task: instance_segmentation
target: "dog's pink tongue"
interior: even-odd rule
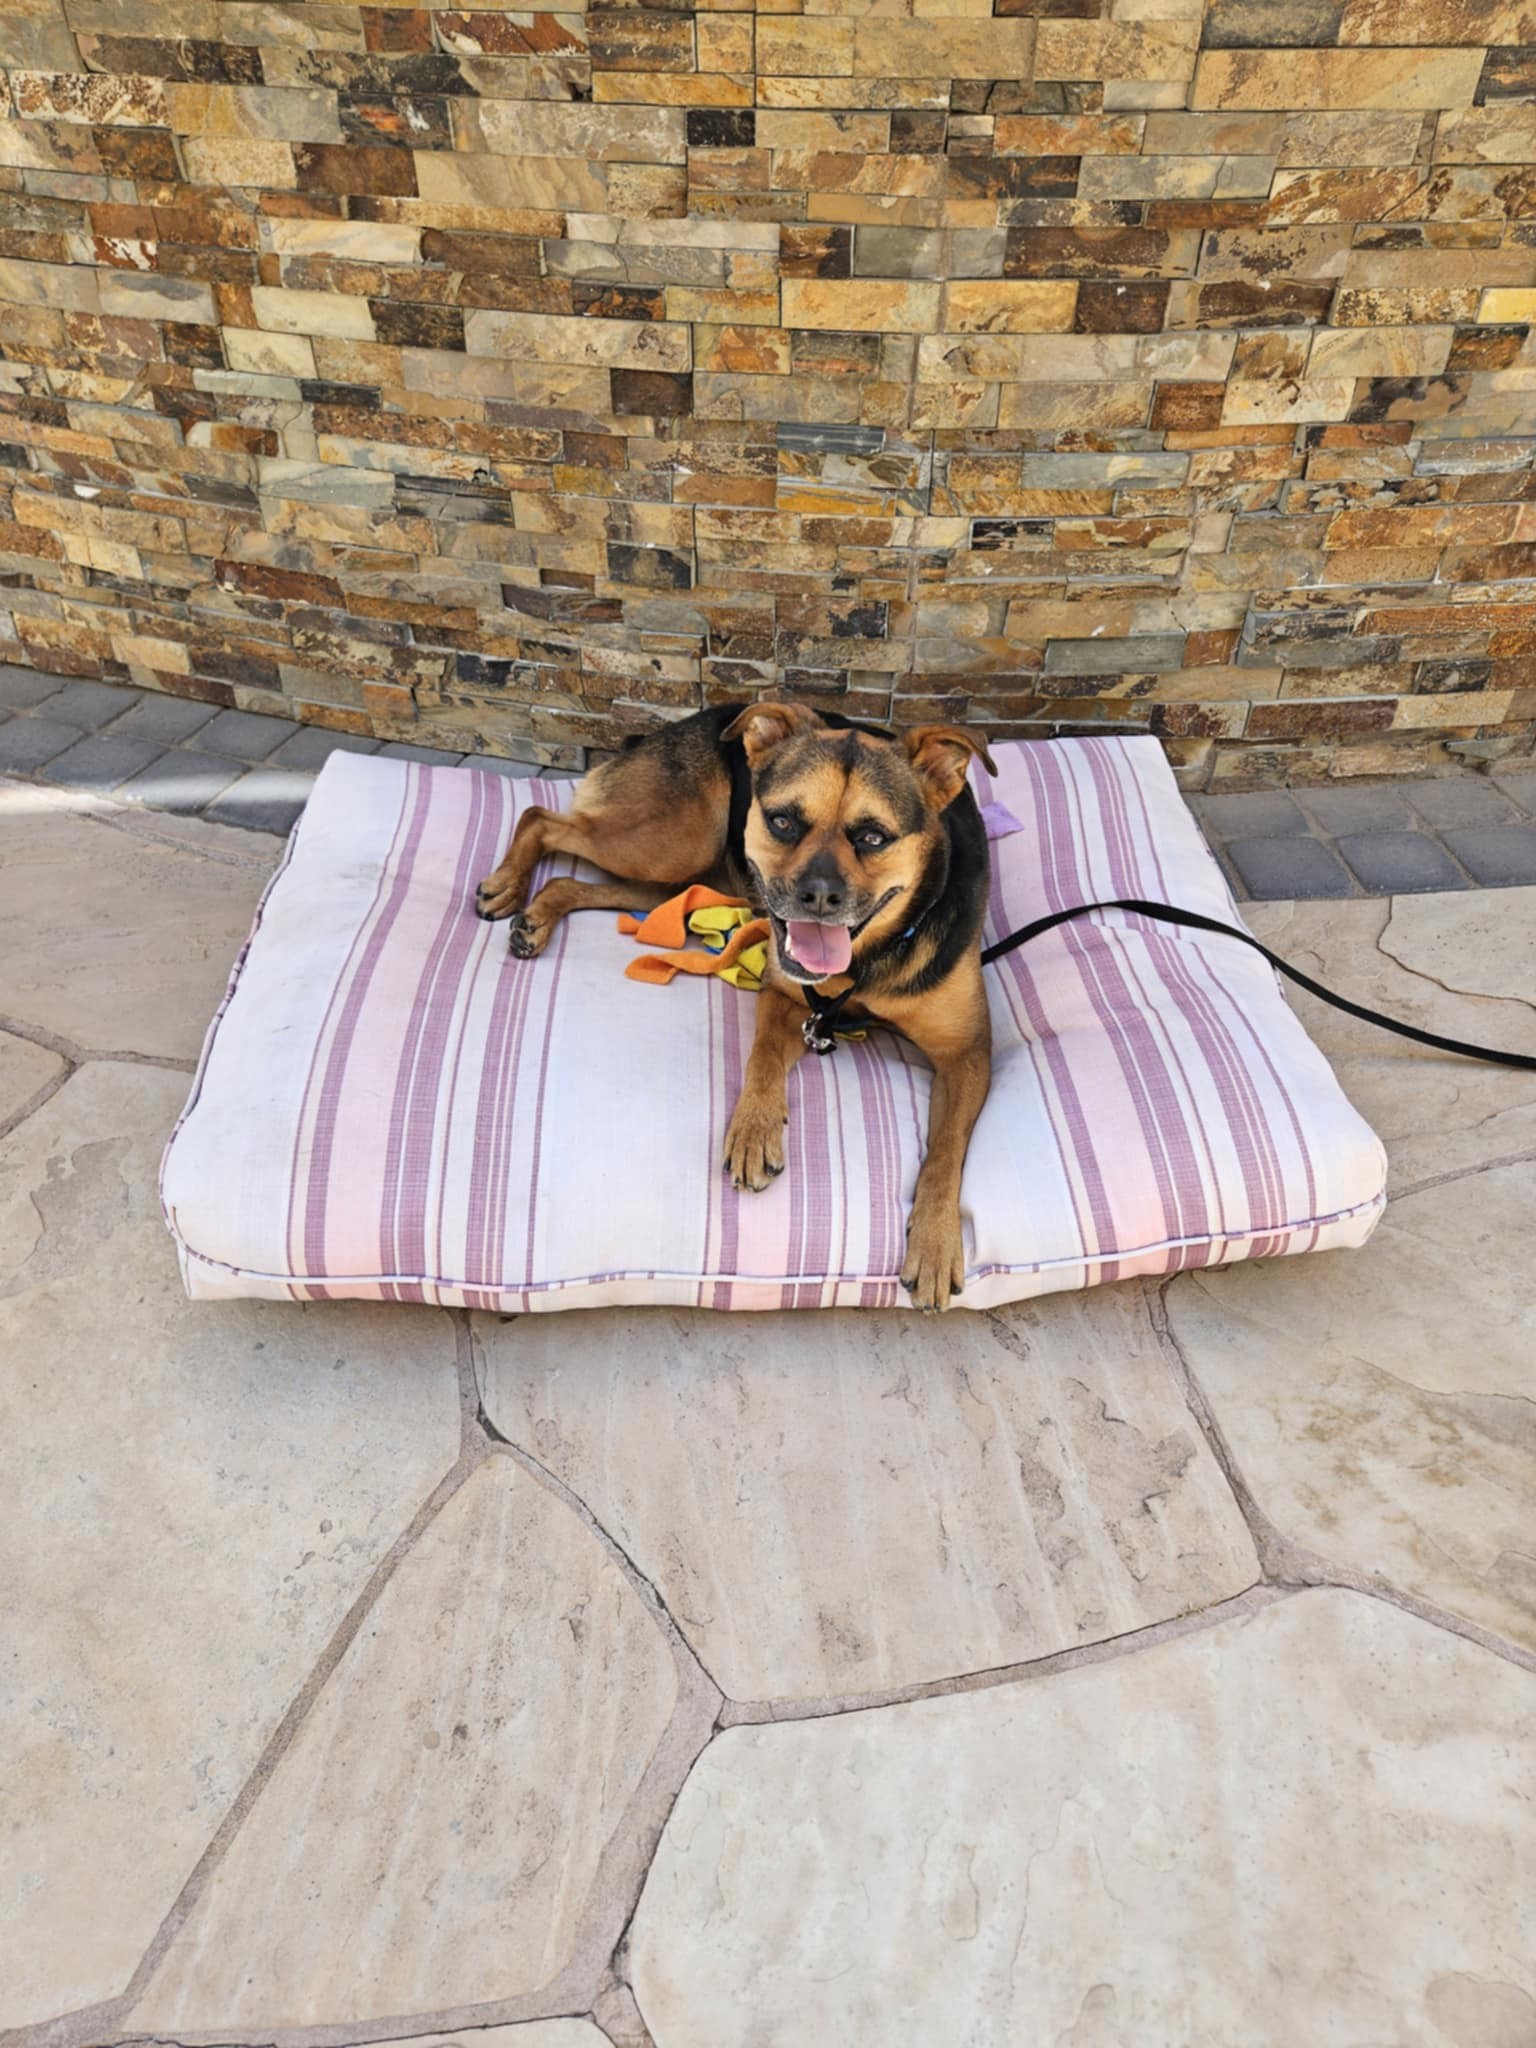
[[[787,926],[790,950],[796,962],[820,978],[847,972],[851,959],[851,934],[846,926],[791,920]]]

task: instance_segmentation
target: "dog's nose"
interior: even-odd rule
[[[808,872],[801,877],[796,891],[798,907],[811,919],[824,919],[843,908],[844,897],[839,877]]]

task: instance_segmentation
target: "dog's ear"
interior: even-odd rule
[[[822,723],[813,711],[795,705],[770,702],[752,705],[739,714],[722,733],[722,741],[741,737],[750,764],[754,766],[794,733],[813,729]]]
[[[902,737],[912,766],[934,805],[941,810],[954,800],[965,782],[971,756],[979,758],[990,773],[997,772],[982,734],[962,728],[943,726],[924,726],[907,731]]]

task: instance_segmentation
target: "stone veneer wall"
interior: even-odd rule
[[[1190,780],[1263,781],[1428,767],[1457,739],[1530,740],[1536,715],[1536,48],[1536,0],[837,0],[458,11],[321,0],[3,0],[0,49],[0,657],[293,714],[336,728],[569,764],[655,718],[766,689],[897,722],[968,719],[1000,737],[1088,729],[1158,731]]]

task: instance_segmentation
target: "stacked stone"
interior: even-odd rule
[[[1527,743],[1536,727],[1536,53],[1531,0],[896,0],[812,0],[456,10],[333,0],[8,0],[0,32],[0,658],[138,683],[358,733],[573,766],[659,717],[768,690],[880,720],[968,720],[1003,738],[1089,730],[1161,733],[1187,781],[1233,784],[1430,768],[1455,741]]]

